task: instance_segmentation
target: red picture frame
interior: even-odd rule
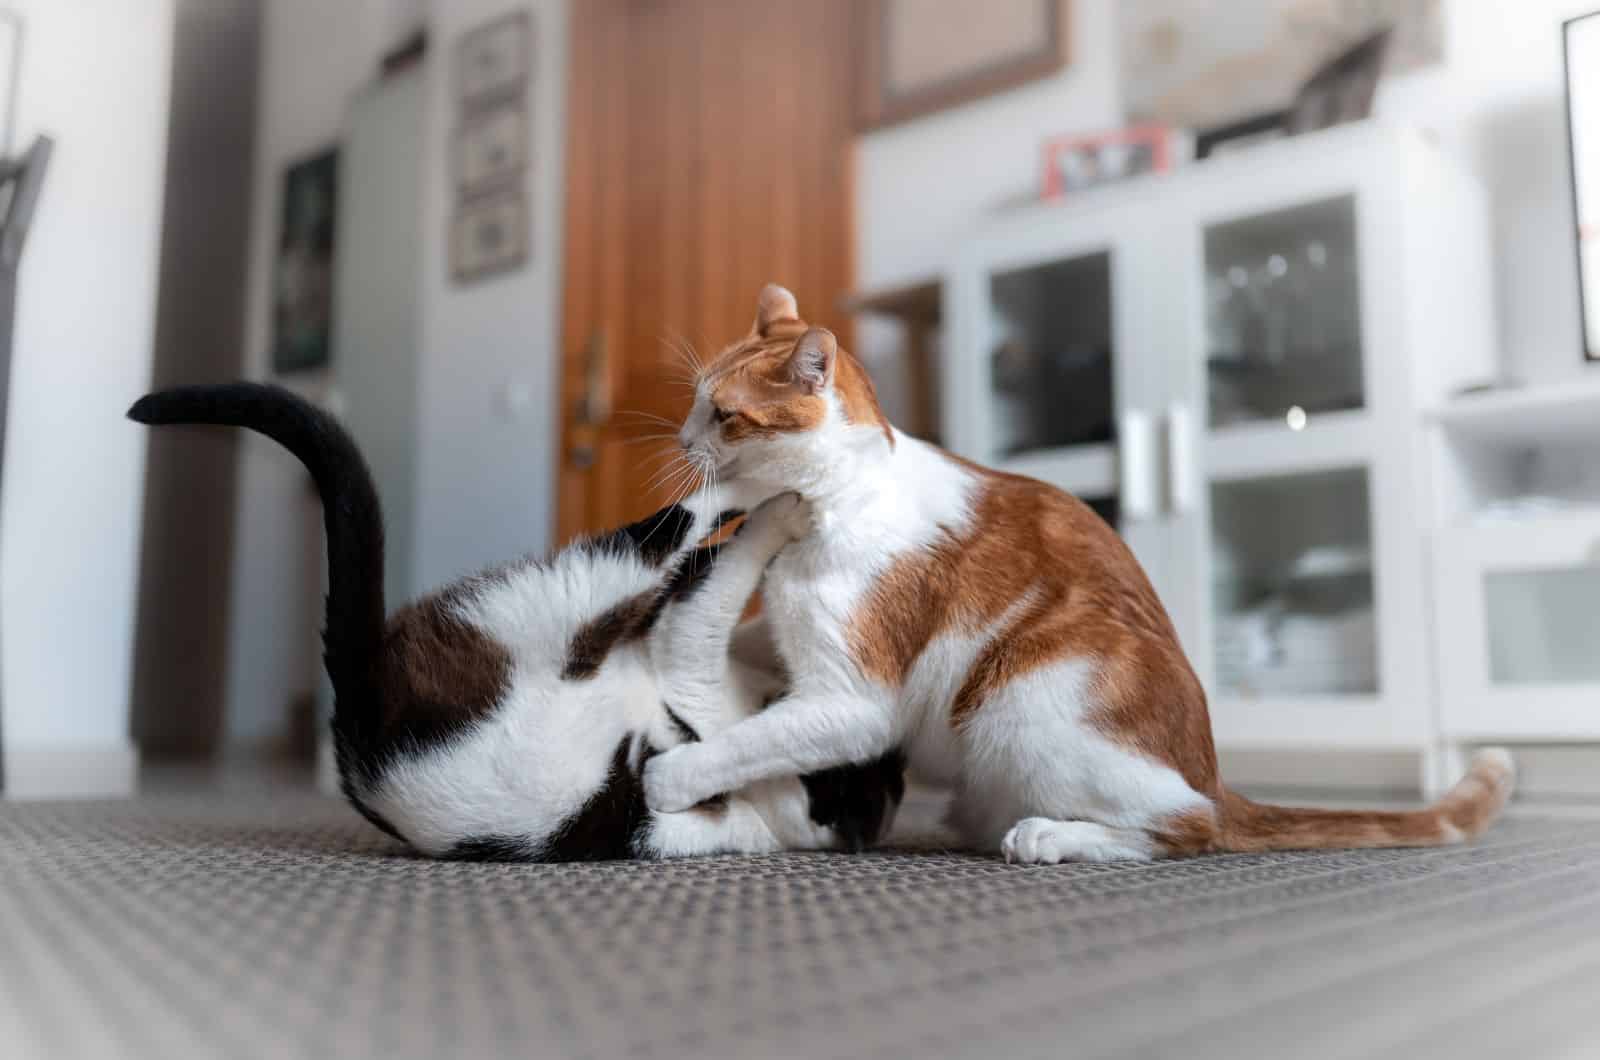
[[[1057,199],[1101,185],[1139,175],[1170,171],[1173,163],[1173,129],[1161,124],[1144,124],[1107,132],[1087,135],[1072,134],[1045,140],[1041,150],[1042,171],[1041,194],[1044,199]],[[1079,172],[1072,172],[1072,159],[1082,160]]]

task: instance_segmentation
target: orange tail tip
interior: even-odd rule
[[[1232,852],[1445,846],[1465,842],[1482,834],[1501,813],[1515,786],[1515,765],[1510,753],[1501,747],[1481,750],[1472,759],[1466,776],[1439,801],[1427,809],[1408,812],[1356,812],[1281,807],[1258,804],[1226,790],[1223,795],[1219,849]]]

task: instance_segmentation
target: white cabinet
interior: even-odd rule
[[[999,218],[965,244],[947,276],[944,420],[949,444],[964,456],[1043,479],[1079,495],[1117,526],[1151,574],[1210,693],[1215,733],[1223,748],[1435,749],[1437,737],[1425,539],[1429,487],[1421,413],[1459,385],[1492,375],[1494,338],[1487,205],[1477,184],[1429,143],[1408,131],[1367,124],[1307,136]]]
[[[1440,657],[1441,729],[1446,743],[1600,741],[1600,377],[1461,399],[1442,407],[1431,418],[1436,514],[1432,555],[1437,615],[1435,633]]]

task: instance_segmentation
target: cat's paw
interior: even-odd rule
[[[715,793],[701,790],[701,774],[695,765],[694,745],[682,745],[652,756],[645,764],[643,775],[644,794],[648,808],[656,812],[675,813],[688,810]]]
[[[769,526],[786,540],[792,541],[799,540],[809,535],[813,528],[813,516],[811,504],[794,491],[777,495],[763,503],[751,517],[761,525]]]

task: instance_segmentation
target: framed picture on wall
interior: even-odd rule
[[[521,95],[529,75],[532,46],[531,21],[526,11],[505,16],[464,34],[459,42],[456,65],[458,106],[464,110],[474,109],[497,100]]]
[[[987,0],[979,7],[966,0],[859,0],[856,4],[859,48],[857,78],[857,124],[863,129],[879,128],[975,100],[1048,76],[1068,62],[1069,0]]]
[[[1584,351],[1587,361],[1600,364],[1600,11],[1567,22],[1564,31],[1571,169],[1573,181]]]
[[[283,180],[280,235],[273,274],[273,317],[272,370],[277,376],[323,368],[330,362],[334,298],[334,257],[338,199],[338,152],[334,148],[286,167]]]
[[[520,177],[527,164],[529,127],[526,109],[519,102],[509,102],[481,112],[467,121],[457,130],[455,140],[455,173],[458,195],[461,199],[474,198],[488,191],[506,186]]]
[[[529,221],[525,195],[519,189],[504,191],[458,207],[453,226],[451,242],[451,267],[454,278],[459,282],[473,281],[523,265],[527,257],[529,241]]]

